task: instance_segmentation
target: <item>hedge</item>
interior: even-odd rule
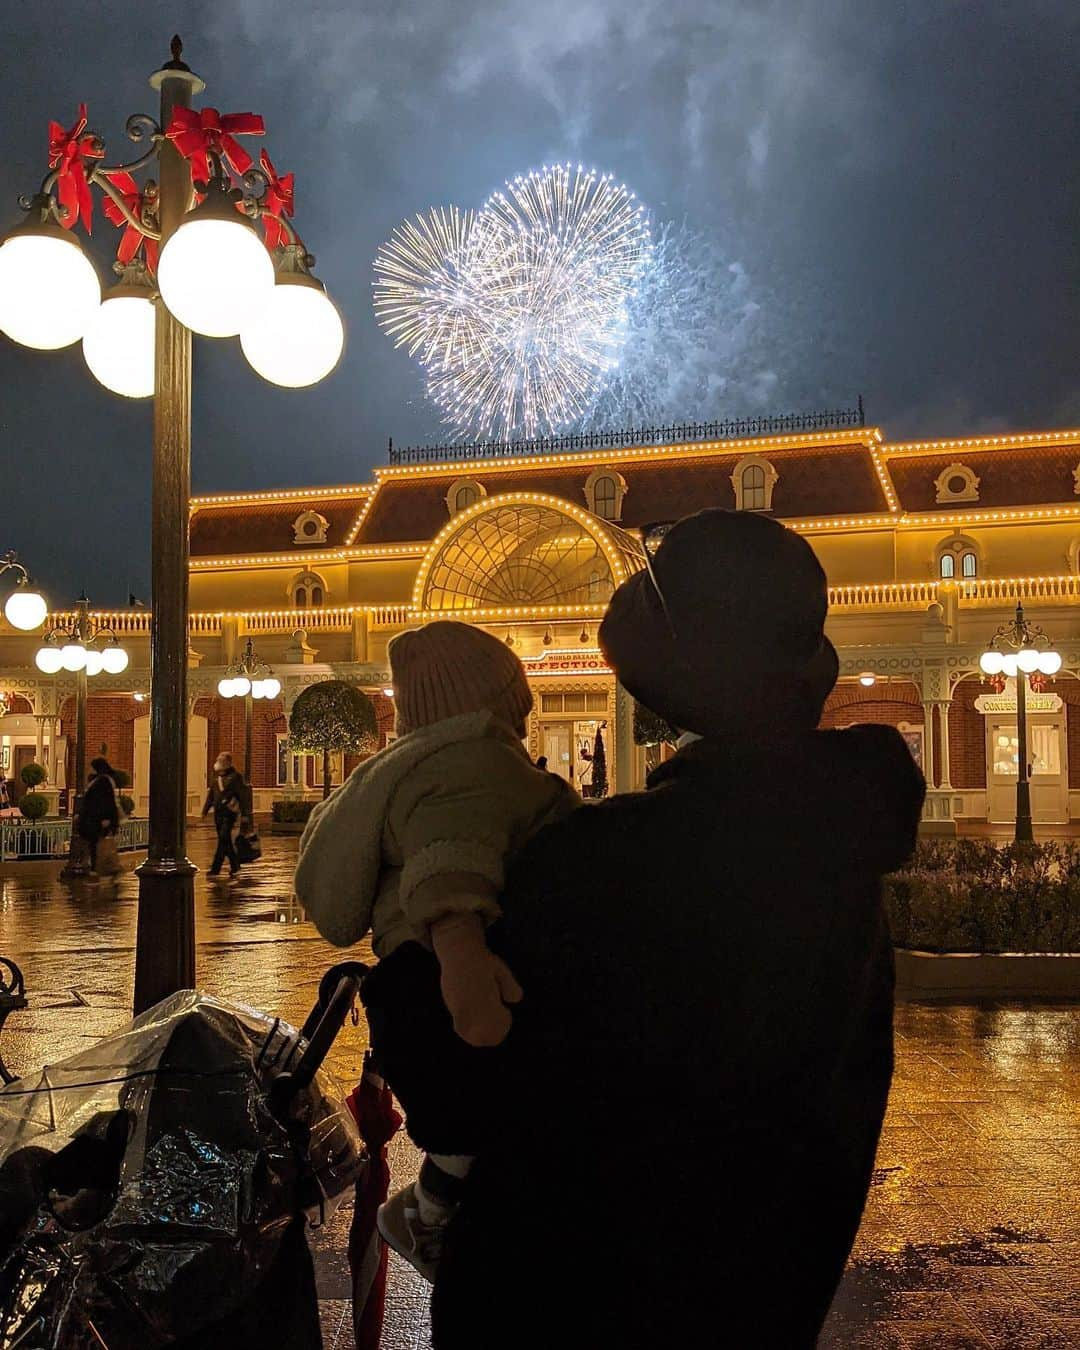
[[[312,801],[299,799],[291,800],[280,799],[272,802],[272,823],[289,823],[306,822],[316,803]]]

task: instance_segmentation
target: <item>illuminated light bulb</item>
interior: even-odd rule
[[[868,671],[860,674],[858,678],[861,685],[865,687],[872,687],[876,682],[876,675]]]
[[[129,655],[123,647],[114,644],[106,648],[102,654],[103,666],[106,673],[114,675],[121,674],[129,665]]]
[[[383,696],[389,699],[393,699],[395,696],[395,690],[391,687],[387,687],[382,690]]]
[[[219,681],[217,688],[219,695],[224,698],[229,698],[233,697],[233,687],[234,681],[230,678],[224,678]]]
[[[85,669],[88,678],[101,674],[104,668],[102,653],[94,650],[87,650],[86,654]]]
[[[11,232],[0,247],[0,327],[15,343],[41,350],[57,350],[71,345],[82,337],[99,306],[102,295],[97,273],[75,236],[57,224],[27,224]]]
[[[60,651],[62,668],[67,671],[77,672],[85,667],[87,654],[85,647],[81,642],[65,644]]]
[[[270,676],[263,681],[263,697],[266,699],[272,699],[276,698],[280,695],[282,686],[280,681],[276,677]]]
[[[250,694],[253,699],[260,700],[264,698],[264,682],[260,679],[255,679],[250,682]]]
[[[232,680],[233,696],[238,697],[246,696],[251,690],[251,681],[247,676],[239,675]]]
[[[999,651],[987,650],[982,653],[979,660],[980,669],[987,675],[994,676],[1001,674],[1004,666],[1004,657]]]
[[[1018,672],[1018,664],[1016,654],[1005,654],[1002,659],[1002,672],[1009,678],[1016,679]]]
[[[177,230],[164,245],[158,262],[157,279],[162,299],[174,316],[193,332],[212,337],[236,336],[274,283],[274,268],[268,251],[249,220],[239,214],[226,189],[211,182],[206,200],[188,213]]]
[[[113,393],[133,399],[150,397],[154,391],[155,313],[148,287],[122,284],[109,291],[91,320],[83,337],[83,353],[87,366],[98,382]]]
[[[59,672],[63,667],[62,657],[60,649],[54,646],[44,646],[37,651],[35,658],[35,664],[42,673],[53,675]]]
[[[1045,675],[1052,676],[1059,672],[1063,664],[1061,654],[1054,650],[1041,652],[1038,670]]]
[[[1027,674],[1035,673],[1039,668],[1041,653],[1034,648],[1022,648],[1015,657],[1018,669]]]
[[[313,385],[331,373],[340,359],[344,344],[344,327],[339,313],[317,279],[302,273],[278,272],[276,284],[252,311],[240,332],[241,347],[252,368],[266,380],[282,387],[297,388]]]
[[[22,631],[29,631],[38,627],[44,622],[48,611],[47,603],[42,595],[30,588],[25,581],[21,581],[7,599],[4,610],[5,616],[11,626]]]

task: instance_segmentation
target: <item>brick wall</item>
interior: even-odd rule
[[[114,768],[125,770],[129,775],[134,773],[134,721],[139,717],[148,715],[148,707],[137,702],[129,695],[97,695],[89,694],[87,701],[86,726],[86,760],[87,766],[93,758],[104,753]],[[74,771],[75,697],[68,697],[61,706],[60,717],[62,734],[69,738],[68,763],[68,782],[72,781]]]
[[[986,788],[985,717],[974,708],[975,700],[989,689],[981,681],[963,680],[955,687],[949,715],[950,774],[952,785],[959,789],[979,790]]]
[[[820,725],[824,728],[833,728],[854,723],[877,723],[895,726],[905,722],[914,727],[922,727],[924,719],[923,707],[916,687],[912,683],[899,682],[886,684],[877,684],[868,688],[858,684],[843,684],[836,686],[826,702]]]
[[[245,699],[225,699],[216,696],[197,700],[195,714],[208,718],[207,748],[207,778],[219,753],[230,752],[238,769],[243,770],[245,746]],[[286,733],[287,725],[281,700],[255,700],[253,708],[252,733],[252,787],[273,787],[277,779],[277,735]]]

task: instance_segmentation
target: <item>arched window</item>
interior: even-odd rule
[[[627,491],[626,480],[613,468],[601,468],[593,471],[586,480],[585,495],[589,510],[595,515],[605,520],[616,522],[621,519],[623,502]]]
[[[972,581],[982,575],[984,560],[982,547],[973,539],[959,534],[952,534],[938,544],[935,555],[935,572],[940,579],[948,581],[955,580]]]
[[[295,577],[290,587],[290,593],[294,607],[299,609],[316,608],[324,605],[327,592],[325,583],[320,575],[306,570]]]
[[[446,497],[446,502],[449,515],[453,516],[468,509],[479,501],[486,493],[482,485],[476,480],[462,478],[457,480],[451,485]]]
[[[779,476],[771,462],[759,456],[748,456],[736,464],[731,476],[736,502],[736,509],[751,511],[767,511],[772,509],[773,492]]]

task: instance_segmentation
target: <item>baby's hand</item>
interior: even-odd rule
[[[488,949],[481,923],[473,916],[456,916],[433,926],[432,938],[441,969],[441,990],[445,1004],[452,1017],[455,1031],[468,1044],[478,1048],[497,1046],[507,1037],[512,1024],[512,1016],[507,1005],[521,1002],[523,991],[505,962]]]

